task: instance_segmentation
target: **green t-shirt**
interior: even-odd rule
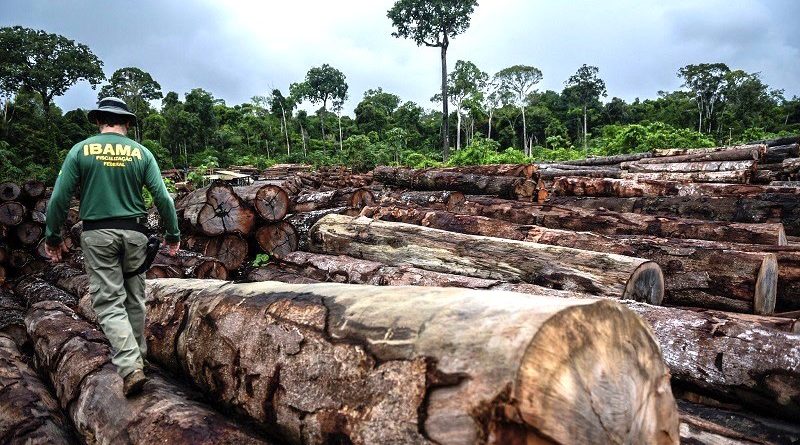
[[[131,218],[143,216],[147,213],[142,195],[143,186],[149,190],[166,228],[166,242],[178,242],[180,237],[174,203],[167,190],[155,159],[149,150],[135,141],[117,133],[103,133],[91,137],[75,145],[67,154],[48,205],[46,219],[46,238],[49,245],[57,245],[61,240],[60,229],[66,216],[70,200],[77,185],[81,184],[80,218],[85,221],[113,218]]]

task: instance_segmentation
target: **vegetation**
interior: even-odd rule
[[[690,64],[675,71],[684,84],[679,91],[660,91],[656,98],[629,102],[617,97],[601,101],[608,94],[598,68],[584,64],[565,82],[563,91],[534,89],[547,73],[530,65],[513,65],[490,76],[473,61],[457,61],[433,100],[454,106],[452,112],[434,111],[377,87],[365,91],[350,116],[341,109],[349,93],[346,74],[328,64],[310,69],[305,77],[285,90],[274,89],[243,104],[230,105],[200,87],[184,93],[164,92],[150,74],[136,67],[122,67],[103,84],[102,63],[88,47],[54,34],[18,27],[0,28],[0,138],[0,181],[34,177],[52,182],[68,149],[97,130],[87,119],[85,109],[63,111],[51,102],[79,79],[101,86],[99,96],[113,94],[124,98],[140,119],[132,134],[153,152],[162,168],[211,167],[248,164],[263,168],[278,162],[303,162],[318,165],[345,165],[365,171],[380,163],[418,167],[574,159],[592,155],[628,153],[667,147],[701,147],[750,141],[786,134],[800,134],[800,97],[789,97],[763,83],[758,73],[749,73],[718,63]],[[390,14],[399,35],[421,44],[446,42],[466,29],[476,2],[466,1],[442,19],[438,10],[424,16],[408,15],[423,2],[400,0]],[[430,21],[426,34],[415,35],[422,23],[401,25],[411,19]],[[297,107],[306,101],[320,108],[312,114]],[[441,149],[448,140],[456,141],[451,155]],[[199,174],[189,179],[201,182]]]

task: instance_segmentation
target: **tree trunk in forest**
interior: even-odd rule
[[[569,299],[445,288],[406,288],[404,298],[398,300],[395,289],[337,284],[296,285],[273,283],[239,284],[162,280],[148,283],[148,336],[152,358],[186,375],[211,398],[242,411],[278,434],[287,443],[321,444],[336,441],[357,445],[376,443],[506,444],[513,443],[602,443],[629,440],[633,443],[678,444],[678,421],[666,371],[651,333],[638,318],[614,302]],[[503,341],[487,349],[488,339],[502,336]]]
[[[460,103],[457,107],[457,124],[456,145],[456,151],[459,151],[461,148],[461,112]]]
[[[281,258],[287,254],[296,250],[298,246],[298,234],[294,227],[289,223],[285,221],[269,224],[259,227],[254,236],[256,241],[263,251],[276,258]]]
[[[442,126],[441,130],[442,144],[442,153],[443,161],[446,162],[449,158],[449,122],[448,101],[447,76],[447,64],[446,55],[449,44],[449,41],[447,35],[445,35],[441,44],[441,80],[442,102]]]
[[[583,127],[584,151],[588,150],[588,135],[587,110],[587,106],[588,105],[584,104],[583,109]]]
[[[666,238],[696,239],[751,244],[786,245],[786,237],[782,223],[751,224],[684,219],[605,211],[591,211],[580,209],[499,199],[473,195],[467,197],[466,201],[454,210],[458,213],[490,217],[520,224],[533,224],[550,228],[580,231],[590,231],[606,235],[649,235]]]
[[[3,443],[68,445],[77,443],[70,432],[70,427],[59,407],[58,403],[36,373],[28,364],[28,359],[20,353],[18,347],[10,336],[0,332],[0,414],[0,441]]]
[[[263,444],[267,443],[243,426],[234,424],[205,405],[195,401],[198,397],[185,388],[181,388],[153,369],[149,367],[149,380],[142,395],[126,399],[122,393],[122,381],[110,361],[111,349],[102,333],[76,315],[73,310],[57,302],[44,302],[33,305],[26,318],[26,324],[35,348],[38,362],[56,390],[61,406],[67,410],[79,435],[87,442],[123,444],[158,443],[229,444],[233,443],[252,444]]]
[[[374,179],[384,184],[399,187],[406,187],[415,190],[440,191],[458,191],[466,193],[495,195],[517,199],[531,199],[537,190],[536,182],[520,177],[498,176],[489,176],[451,171],[441,171],[437,169],[423,169],[419,170],[403,168],[379,166],[373,171]]]
[[[232,187],[227,185],[215,184],[205,188],[199,189],[189,194],[175,205],[179,215],[190,229],[199,233],[210,236],[215,236],[228,233],[236,233],[247,236],[252,230],[255,220],[255,213],[234,191]]]
[[[554,288],[570,290],[604,297],[630,299],[659,305],[663,299],[664,285],[663,276],[657,264],[643,259],[504,239],[460,234],[406,224],[375,221],[365,217],[353,218],[341,215],[328,215],[315,224],[310,233],[312,251],[319,253],[343,254],[396,266],[406,264],[434,271],[516,282],[522,281]]]
[[[523,125],[523,149],[526,156],[530,156],[530,152],[527,141],[527,127],[526,123],[525,106],[523,102],[520,107],[522,113]]]
[[[262,219],[267,222],[273,222],[282,220],[288,211],[290,201],[287,192],[279,186],[267,184],[257,184],[235,187],[233,189],[236,194],[251,206]]]
[[[665,287],[664,304],[702,307],[770,315],[775,310],[778,283],[777,259],[775,254],[737,251],[729,245],[706,241],[669,239],[649,237],[608,237],[589,232],[577,232],[510,223],[505,221],[477,216],[455,214],[443,211],[408,207],[366,207],[361,214],[374,219],[420,225],[452,232],[517,240],[557,246],[643,258],[658,263],[663,268]]]
[[[199,253],[207,257],[215,258],[221,262],[227,270],[233,271],[239,268],[247,258],[248,254],[248,244],[247,240],[236,234],[228,234],[214,237],[194,236],[183,236],[182,243],[185,248]]]

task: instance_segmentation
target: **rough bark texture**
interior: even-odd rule
[[[490,198],[478,196],[469,196],[467,200],[454,210],[459,213],[489,217],[522,224],[533,224],[546,227],[582,231],[588,231],[608,235],[650,235],[665,238],[700,239],[751,244],[786,245],[786,237],[783,225],[779,223],[750,224],[746,223],[718,222],[666,217],[657,217],[639,214],[614,212],[601,210],[591,211],[581,209]]]
[[[342,189],[323,192],[317,192],[302,194],[296,197],[292,200],[291,213],[302,213],[331,208],[342,207],[362,207],[366,205],[372,205],[375,201],[374,195],[368,189]]]
[[[71,435],[69,425],[59,407],[58,403],[33,369],[28,365],[27,360],[19,351],[15,341],[9,336],[0,331],[0,444],[76,444],[77,442]]]
[[[755,144],[730,147],[717,147],[709,149],[679,149],[655,150],[656,157],[634,161],[639,164],[646,164],[651,163],[655,164],[672,163],[700,162],[717,161],[756,161],[761,159],[767,152],[767,146],[762,144]],[[621,163],[622,169],[632,164],[630,163]]]
[[[168,276],[174,278],[207,278],[224,280],[228,278],[229,272],[223,263],[215,258],[205,256],[196,252],[181,250],[174,256],[167,255],[166,251],[162,250],[156,256],[151,268],[147,273],[147,278],[161,278],[164,270],[170,271]],[[178,274],[174,277],[172,274]]]
[[[688,162],[677,162],[665,163],[645,162],[639,163],[635,162],[622,164],[622,168],[634,173],[665,172],[685,173],[702,172],[718,172],[733,171],[754,170],[756,166],[755,160],[745,160],[743,161],[706,161],[700,162],[696,161]],[[653,161],[653,159],[649,159],[645,161]]]
[[[285,221],[295,229],[297,236],[297,250],[308,250],[308,235],[311,228],[317,221],[326,215],[331,214],[343,214],[349,211],[349,207],[336,207],[334,208],[324,209],[310,212],[298,213],[289,216]]]
[[[464,202],[465,198],[464,194],[460,192],[444,191],[404,191],[388,194],[383,198],[389,202],[396,201],[406,204],[412,204],[421,206],[438,205],[442,205],[446,210],[451,210],[460,204]]]
[[[532,179],[535,175],[538,169],[537,164],[491,164],[489,165],[478,165],[453,167],[437,168],[438,171],[458,173],[463,173],[490,176],[508,176],[523,177],[527,179]]]
[[[375,180],[387,185],[410,188],[415,190],[442,191],[459,191],[465,193],[495,195],[516,199],[529,199],[534,196],[537,187],[535,182],[521,177],[478,175],[474,174],[443,171],[436,169],[414,169],[391,167],[376,167],[373,173]]]
[[[269,222],[280,221],[285,217],[288,211],[290,202],[287,192],[278,186],[266,184],[257,184],[247,186],[235,187],[234,190],[237,195],[250,205],[263,220]]]
[[[521,281],[545,286],[612,298],[621,298],[660,304],[663,298],[664,283],[660,268],[654,263],[638,258],[504,239],[460,234],[406,224],[377,221],[364,217],[354,218],[338,215],[328,215],[315,224],[310,233],[313,252],[343,254],[396,266],[406,264],[434,271],[516,282]]]
[[[768,445],[791,444],[800,442],[800,427],[796,424],[792,424],[745,413],[700,405],[686,401],[680,400],[678,404],[681,420],[680,434],[682,444],[739,445]]]
[[[232,187],[226,185],[216,184],[205,188],[199,189],[189,194],[176,204],[176,208],[187,228],[198,233],[210,236],[214,236],[229,233],[237,233],[245,236],[252,231],[255,220],[255,213],[234,191]]]
[[[258,229],[255,234],[255,239],[261,249],[273,257],[277,258],[281,258],[291,252],[297,250],[298,244],[298,234],[294,227],[286,221],[265,225]]]
[[[620,178],[623,172],[619,169],[610,167],[603,169],[584,169],[580,170],[564,169],[548,168],[540,170],[538,174],[541,179],[546,180],[553,180],[565,176],[577,176],[601,178]]]
[[[54,386],[61,406],[67,410],[78,432],[86,443],[139,444],[149,443],[236,444],[262,444],[266,442],[240,426],[232,423],[202,404],[192,400],[191,395],[150,368],[150,379],[141,395],[126,399],[122,393],[122,381],[110,361],[110,348],[101,332],[79,317],[68,307],[56,302],[43,302],[33,305],[26,318],[26,325],[35,347],[38,361]]]
[[[550,190],[552,196],[618,197],[623,198],[633,197],[678,196],[728,196],[760,198],[767,194],[786,194],[790,196],[797,196],[800,192],[800,182],[796,185],[785,185],[780,183],[767,185],[710,183],[690,183],[675,181],[645,180],[639,181],[627,179],[573,177],[561,177],[554,181]]]
[[[488,299],[482,291],[435,288],[386,288],[337,284],[293,285],[272,282],[234,285],[214,281],[161,280],[148,284],[149,338],[152,358],[186,374],[210,396],[268,426],[288,443],[435,443],[448,444],[498,443],[678,443],[677,417],[665,370],[648,329],[622,307],[610,301],[573,300],[495,292]]]
[[[737,320],[711,316],[705,313],[662,307],[657,308],[642,304],[628,304],[630,308],[639,314],[651,325],[673,377],[673,387],[698,393],[732,405],[745,407],[787,419],[796,419],[800,412],[800,335],[770,329]]]
[[[561,161],[562,164],[581,166],[595,166],[619,164],[622,162],[639,160],[649,158],[654,155],[650,152],[644,153],[627,154],[610,156],[596,157],[592,157],[584,159],[567,161]]]
[[[625,179],[632,179],[637,181],[650,180],[684,181],[689,182],[730,183],[747,184],[754,173],[745,169],[740,171],[700,172],[679,173],[667,172],[641,173],[631,173],[623,172],[619,177]]]
[[[705,241],[668,239],[644,236],[604,236],[589,232],[580,232],[552,229],[539,226],[517,224],[485,217],[455,214],[443,211],[409,207],[367,207],[361,212],[365,216],[376,219],[414,224],[453,232],[502,238],[643,258],[654,261],[662,267],[665,284],[665,304],[703,307],[763,314],[773,313],[775,307],[778,283],[777,262],[774,254],[736,250],[734,246]]]

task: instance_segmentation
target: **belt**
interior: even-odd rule
[[[148,235],[148,231],[143,222],[147,219],[144,217],[135,217],[133,218],[110,218],[98,220],[87,220],[83,221],[83,231],[109,229],[132,230]]]

